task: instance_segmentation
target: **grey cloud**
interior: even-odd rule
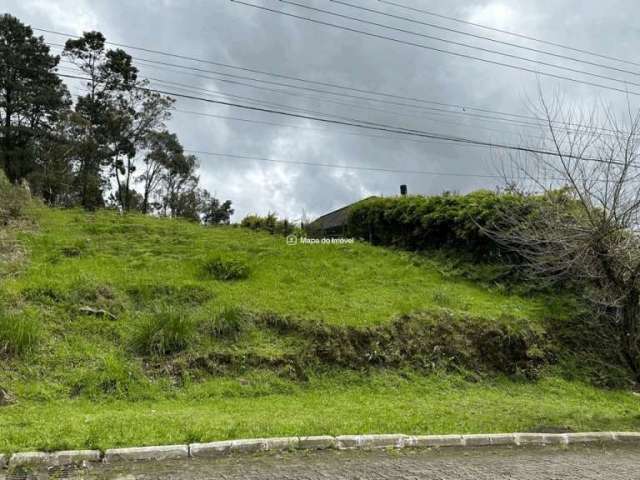
[[[79,32],[96,27],[111,40],[305,78],[457,104],[466,104],[525,114],[524,97],[535,95],[538,80],[534,75],[319,26],[255,10],[225,0],[205,1],[110,1],[72,2],[7,0],[4,9],[35,26]],[[170,125],[186,146],[194,149],[298,161],[462,173],[490,173],[493,153],[485,149],[447,144],[336,134],[337,130],[356,130],[179,99],[178,108],[327,130],[322,132],[229,121],[176,113]],[[237,219],[252,211],[262,214],[271,211],[297,219],[304,210],[310,217],[370,194],[396,195],[400,183],[407,183],[412,193],[438,193],[444,190],[466,191],[496,186],[493,179],[354,171],[201,156],[202,181],[211,192],[234,201]],[[403,0],[408,4],[463,18],[493,22],[491,11],[510,10],[508,29],[633,60],[639,45],[638,29],[630,24],[640,11],[640,6],[632,0],[601,1],[444,1]],[[140,67],[146,75],[286,105],[364,120],[487,140],[515,142],[519,128],[454,115],[421,117],[409,108],[362,102],[358,102],[384,112],[356,109],[306,97],[295,97],[183,75],[170,71]],[[543,78],[539,79],[545,89],[561,88],[569,98],[581,102],[599,98],[619,104],[624,96],[604,90]],[[421,27],[348,9],[324,0],[298,0],[303,3],[426,33]],[[343,24],[348,22],[295,9],[274,0],[250,0],[255,2]],[[350,0],[361,5],[412,15],[370,0]],[[431,45],[443,46],[427,40],[385,31],[389,35]],[[466,29],[446,21],[423,17],[428,21]],[[199,68],[238,73],[227,69],[199,64]],[[431,34],[478,43],[441,32]],[[131,52],[138,57],[158,58],[150,54]],[[297,92],[312,98],[321,95],[309,92]],[[512,49],[486,44],[490,48],[507,51]],[[356,101],[335,97],[336,101],[351,103]],[[70,14],[75,3],[79,16]],[[493,37],[498,34],[475,30]],[[479,54],[486,58],[499,58],[488,54]],[[381,132],[361,132],[381,136]]]

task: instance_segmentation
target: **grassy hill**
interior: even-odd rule
[[[435,265],[414,256],[358,243],[351,245],[287,245],[283,237],[232,227],[204,228],[196,224],[175,220],[163,220],[137,215],[121,216],[112,212],[89,214],[77,211],[48,210],[40,215],[38,233],[23,237],[30,254],[29,267],[25,274],[13,280],[8,287],[8,291],[25,292],[32,297],[65,297],[79,289],[109,292],[114,295],[112,307],[130,311],[137,301],[175,301],[175,292],[182,292],[185,301],[206,306],[237,306],[320,320],[339,325],[367,326],[388,322],[396,315],[422,309],[447,309],[489,319],[514,318],[535,321],[563,312],[557,299],[549,296],[526,298],[483,288],[466,281],[444,278]],[[237,261],[248,266],[248,278],[237,281],[220,281],[206,272],[207,261],[218,258]]]
[[[442,255],[416,255],[365,245],[287,245],[284,238],[234,227],[207,228],[188,222],[106,212],[90,213],[32,207],[27,220],[4,228],[0,266],[0,387],[8,392],[7,405],[0,406],[0,451],[101,447],[211,440],[252,436],[381,432],[440,433],[547,429],[634,429],[640,426],[636,397],[627,392],[595,388],[572,367],[581,357],[567,357],[553,332],[570,327],[579,304],[568,294],[517,294],[491,282],[471,281],[450,273],[450,266]]]

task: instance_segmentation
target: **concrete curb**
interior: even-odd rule
[[[43,452],[22,452],[14,454],[10,457],[9,464],[10,468],[26,466],[35,466],[48,465],[53,464],[52,459],[52,454],[47,453]]]
[[[50,458],[52,459],[54,464],[59,465],[80,464],[86,462],[100,462],[102,458],[102,452],[98,450],[76,450],[74,451],[59,451],[52,454]]]
[[[127,448],[109,449],[105,451],[103,461],[106,463],[112,463],[120,461],[159,460],[166,460],[185,459],[189,457],[189,445],[167,445],[165,446],[159,446],[139,447]]]
[[[99,463],[114,463],[132,461],[152,461],[175,460],[194,458],[217,458],[235,454],[249,454],[266,451],[282,451],[336,449],[340,450],[361,449],[438,448],[456,447],[461,448],[476,448],[490,446],[509,446],[516,447],[558,445],[563,446],[594,443],[610,443],[635,442],[640,444],[640,432],[583,432],[560,434],[538,433],[523,433],[415,436],[399,434],[322,436],[286,437],[235,440],[190,444],[108,449],[103,453],[97,450],[60,451],[51,453],[41,452],[22,452],[13,454],[7,461],[7,456],[0,454],[0,468],[55,466],[74,464]]]

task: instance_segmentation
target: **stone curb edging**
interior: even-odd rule
[[[422,448],[505,446],[534,446],[624,442],[640,442],[640,432],[584,432],[558,434],[540,433],[480,434],[456,435],[433,435],[415,436],[400,434],[358,435],[289,437],[234,440],[203,443],[109,449],[103,452],[96,450],[61,451],[52,453],[40,452],[21,452],[8,456],[0,454],[0,468],[12,468],[30,466],[56,466],[104,462],[108,464],[127,461],[152,461],[175,460],[193,458],[218,458],[233,454],[243,454],[270,451],[337,449],[341,450],[364,449]]]
[[[157,460],[155,461],[168,460],[185,459],[189,457],[189,445],[166,445],[164,446],[157,446],[139,447],[125,448],[109,449],[104,452],[103,461],[106,463],[114,463],[122,461]]]

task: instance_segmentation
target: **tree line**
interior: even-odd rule
[[[167,128],[174,99],[149,90],[148,81],[140,78],[131,56],[121,48],[108,48],[104,35],[98,31],[85,32],[82,37],[67,40],[61,55],[52,55],[43,38],[34,36],[32,29],[7,13],[0,17],[0,166],[11,183],[27,182],[32,192],[51,206],[80,206],[89,210],[113,206],[124,212],[132,211],[198,220],[207,223],[228,223],[233,210],[229,200],[222,202],[200,186],[198,158],[186,153],[177,135]],[[82,93],[74,100],[56,70],[62,58],[73,63],[85,78]]]

